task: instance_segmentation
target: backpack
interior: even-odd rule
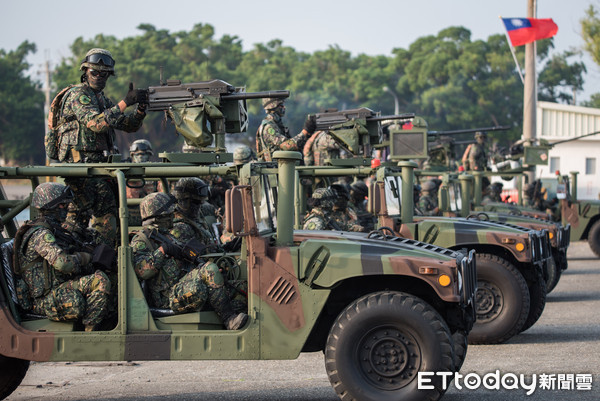
[[[66,93],[76,85],[69,85],[69,86],[61,90],[54,98],[50,106],[48,117],[48,129],[45,135],[45,150],[48,158],[56,160],[58,159],[59,152],[60,136],[59,130],[60,126],[67,122],[74,120],[77,116],[72,115],[65,118],[61,118],[63,104]]]

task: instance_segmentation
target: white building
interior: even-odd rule
[[[600,199],[600,134],[584,138],[556,145],[549,152],[549,164],[545,166],[537,166],[536,177],[541,178],[553,178],[557,170],[564,175],[574,171],[579,171],[577,193],[579,199]],[[550,144],[594,132],[600,131],[600,109],[537,101],[537,138],[547,140]]]

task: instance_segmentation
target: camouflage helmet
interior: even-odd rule
[[[144,139],[141,139],[134,141],[129,148],[130,154],[133,153],[141,151],[142,152],[150,153],[150,155],[153,155],[153,150],[151,144],[148,140]]]
[[[233,157],[234,164],[238,165],[247,163],[251,161],[252,159],[252,150],[247,146],[243,145],[238,147],[234,150]]]
[[[475,139],[476,139],[480,137],[486,138],[487,136],[486,132],[482,131],[477,131],[475,134]]]
[[[499,182],[494,182],[491,186],[492,191],[501,192],[503,188],[503,183]]]
[[[264,109],[268,111],[276,109],[279,106],[284,104],[284,99],[278,98],[263,98],[262,103]]]
[[[199,178],[195,177],[185,177],[178,180],[174,188],[174,194],[176,199],[180,200],[188,198],[208,198],[210,194],[209,186],[206,182]]]
[[[148,195],[143,198],[140,204],[140,214],[143,221],[152,218],[169,215],[174,213],[175,198],[163,192],[156,192]]]
[[[329,188],[317,188],[313,193],[311,198],[313,199],[314,206],[319,207],[326,208],[330,209],[333,208],[336,196],[335,192]]]
[[[73,199],[73,193],[70,187],[60,183],[54,182],[45,182],[36,187],[33,193],[30,205],[41,210],[50,210],[55,208],[60,204],[70,203]]]
[[[80,70],[84,70],[87,68],[92,68],[99,71],[107,71],[114,75],[114,68],[115,62],[113,58],[111,53],[107,50],[99,48],[93,48],[86,53],[85,57],[82,61],[80,66]]]
[[[433,191],[436,187],[435,181],[429,180],[424,183],[423,184],[421,188],[422,191]]]

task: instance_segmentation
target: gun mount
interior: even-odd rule
[[[339,111],[336,109],[329,109],[324,112],[315,114],[315,118],[317,126],[317,130],[326,130],[346,149],[351,153],[355,155],[361,154],[365,157],[370,157],[371,148],[381,143],[382,131],[381,123],[385,121],[395,121],[410,120],[415,117],[414,113],[408,113],[396,115],[383,116],[376,112],[368,108],[364,108],[351,109]]]
[[[246,99],[255,99],[271,97],[276,98],[289,98],[289,91],[285,90],[257,92],[245,92],[245,87],[235,87],[224,81],[215,79],[215,80],[183,84],[178,80],[168,80],[158,86],[152,86],[148,87],[149,111],[164,111],[172,121],[178,133],[182,135],[188,145],[200,148],[210,146],[216,137],[215,145],[218,151],[224,150],[225,146],[224,134],[246,132],[248,124],[248,116],[246,104]]]

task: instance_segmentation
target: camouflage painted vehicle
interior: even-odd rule
[[[500,343],[529,328],[539,319],[545,306],[546,290],[544,271],[552,259],[547,230],[540,231],[496,222],[452,218],[419,216],[413,219],[413,187],[415,162],[404,163],[399,167],[392,162],[385,163],[377,170],[370,168],[371,162],[369,158],[355,157],[351,159],[328,160],[329,166],[299,167],[296,220],[297,228],[306,208],[304,204],[306,188],[299,183],[314,178],[324,181],[329,177],[344,177],[363,178],[376,174],[376,184],[370,191],[369,200],[372,212],[378,216],[380,229],[392,235],[413,239],[452,249],[476,249],[478,264],[482,265],[478,279],[477,305],[478,319],[468,338],[471,343]],[[414,117],[409,125],[393,125],[388,128],[390,155],[391,160],[427,158],[427,124],[419,117]]]
[[[539,319],[545,306],[546,288],[543,273],[546,265],[552,257],[547,230],[534,230],[510,224],[474,219],[427,216],[414,216],[413,191],[415,162],[400,162],[398,167],[380,167],[369,200],[371,211],[377,215],[380,228],[387,227],[402,237],[415,239],[452,249],[475,249],[478,268],[477,321],[469,336],[469,343],[500,343],[529,328]]]
[[[413,240],[387,236],[380,232],[370,235],[341,233],[335,237],[327,232],[293,232],[293,215],[295,163],[302,156],[295,152],[275,152],[278,163],[248,164],[241,168],[241,183],[227,192],[225,209],[227,230],[236,238],[226,253],[207,254],[204,258],[228,265],[235,278],[248,281],[248,322],[241,330],[227,331],[213,310],[182,314],[149,308],[133,268],[127,205],[136,201],[126,199],[127,179],[166,179],[191,176],[236,175],[239,167],[213,164],[217,161],[231,161],[231,155],[198,154],[209,166],[191,162],[192,154],[179,154],[185,161],[140,164],[120,163],[57,165],[49,167],[0,168],[2,179],[30,179],[34,188],[46,176],[61,178],[81,176],[110,177],[117,181],[120,236],[118,240],[118,304],[115,325],[103,331],[85,332],[74,322],[58,322],[26,313],[18,304],[14,289],[14,275],[8,258],[3,260],[0,280],[0,399],[8,396],[21,382],[31,361],[97,361],[246,359],[250,360],[295,359],[302,352],[323,351],[325,356],[325,366],[333,387],[341,399],[387,400],[408,399],[439,399],[443,393],[441,377],[432,390],[417,390],[417,374],[422,371],[454,371],[464,357],[467,335],[473,324],[476,275],[474,256]],[[3,253],[8,252],[17,227],[14,217],[28,207],[29,200],[7,200],[1,190],[0,211],[4,230],[1,238]]]
[[[561,273],[568,268],[567,251],[570,241],[570,225],[564,226],[559,222],[554,222],[521,214],[486,211],[474,211],[469,208],[471,197],[467,197],[463,204],[463,194],[472,194],[473,175],[461,174],[441,173],[442,181],[438,193],[440,209],[444,216],[451,217],[462,217],[487,221],[491,221],[514,225],[540,231],[547,230],[549,236],[552,253],[552,258],[543,271],[548,293],[552,291],[558,283]],[[422,180],[428,175],[423,172],[416,172],[417,177]]]
[[[575,241],[582,240],[587,240],[590,247],[596,256],[600,257],[600,201],[596,200],[579,200],[577,197],[577,176],[578,172],[570,172],[570,178],[564,175],[561,179],[560,190],[557,194],[559,198],[560,206],[561,220],[563,225],[570,225],[571,229],[571,240]]]

